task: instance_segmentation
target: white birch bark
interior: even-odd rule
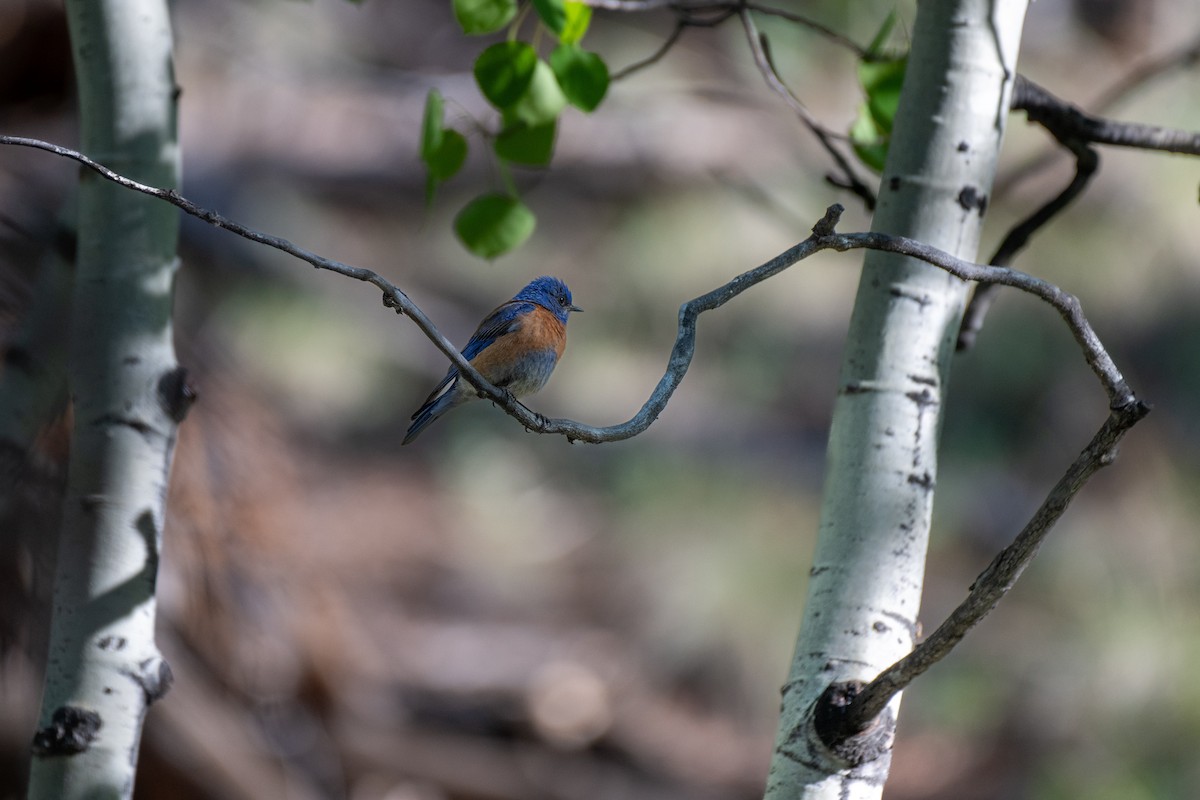
[[[154,597],[168,475],[178,422],[186,408],[187,393],[174,354],[170,320],[179,212],[163,202],[124,189],[83,171],[79,195],[78,249],[68,370],[74,422],[55,581],[48,666],[30,780],[29,798],[127,798],[132,794],[142,722],[148,704],[165,690],[170,674],[154,643]],[[130,177],[162,188],[178,184],[175,87],[171,61],[172,38],[165,0],[67,0],[67,10],[81,105],[82,148],[88,155]]]
[[[889,708],[890,718],[857,756],[830,753],[813,730],[813,704],[832,682],[870,679],[911,649],[916,630],[934,491],[941,403],[968,285],[942,271],[908,258],[870,250],[866,255],[843,363],[828,449],[828,462],[819,533],[803,619],[789,678],[784,690],[780,725],[766,792],[768,800],[799,798],[879,799],[888,771],[898,696]],[[974,260],[1002,137],[1026,5],[1026,0],[923,0],[918,6],[908,67],[873,225],[875,231],[914,238],[967,259]]]

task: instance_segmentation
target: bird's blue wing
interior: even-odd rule
[[[534,304],[526,301],[509,301],[498,307],[483,320],[462,351],[463,356],[470,361],[499,338],[520,328],[523,317],[533,309]]]
[[[461,352],[467,360],[471,360],[502,336],[519,329],[523,316],[534,308],[531,302],[514,300],[505,303],[493,310],[481,323]],[[430,394],[421,408],[415,413],[414,418],[433,404],[459,374],[456,366],[451,365],[443,378]]]

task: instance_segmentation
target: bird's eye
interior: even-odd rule
[[[569,301],[565,295],[559,295],[559,299],[560,305],[565,306],[569,305]]]

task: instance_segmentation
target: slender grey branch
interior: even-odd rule
[[[782,79],[773,65],[766,36],[759,32],[748,9],[743,7],[739,14],[756,64],[770,88],[782,97],[787,104],[798,116],[804,125],[810,130],[837,165],[841,173],[834,185],[848,189],[861,198],[869,211],[875,209],[876,199],[870,188],[858,178],[848,160],[834,144],[833,134],[824,127],[790,89]]]
[[[1011,229],[988,262],[994,266],[1009,266],[1019,251],[1025,247],[1031,237],[1076,198],[1087,187],[1098,168],[1099,158],[1094,149],[1080,142],[1071,142],[1066,144],[1076,155],[1076,171],[1070,183],[1057,195]],[[990,283],[977,285],[963,316],[957,342],[957,350],[964,351],[973,346],[988,312],[998,293],[999,285]]]
[[[632,74],[657,63],[670,51],[681,37],[685,29],[689,26],[683,17],[679,17],[676,22],[672,32],[657,50],[649,56],[625,67],[611,74],[611,80],[616,81],[627,77]]]
[[[1089,114],[1062,100],[1023,76],[1018,75],[1014,87],[1011,109],[1025,111],[1030,121],[1040,124],[1053,136],[1060,146],[1072,152],[1076,158],[1076,173],[1064,190],[1011,230],[990,262],[996,265],[1007,265],[1033,234],[1067,206],[1082,192],[1098,169],[1098,155],[1091,145],[1096,144],[1131,147],[1200,156],[1200,133],[1169,129],[1135,123],[1118,122]],[[970,349],[997,294],[995,285],[980,285],[974,293],[963,317],[957,344],[957,350]],[[1156,71],[1177,63],[1200,58],[1200,42],[1156,66]],[[1148,80],[1152,72],[1143,72],[1137,82]]]
[[[676,15],[676,22],[672,31],[657,50],[649,56],[616,72],[611,76],[611,80],[620,80],[663,59],[678,41],[686,28],[693,27],[701,28],[718,26],[728,19],[736,12],[731,2],[690,6],[673,5]]]
[[[677,337],[662,378],[639,412],[627,422],[607,427],[597,427],[566,419],[549,419],[531,411],[506,392],[487,382],[403,291],[373,271],[322,257],[281,238],[255,231],[189,201],[174,191],[154,188],[126,178],[78,152],[40,140],[0,135],[0,144],[33,147],[74,160],[114,183],[168,202],[188,214],[250,240],[282,251],[319,268],[372,284],[382,291],[384,305],[410,317],[418,327],[452,362],[471,385],[530,430],[541,433],[561,434],[571,441],[599,443],[628,439],[646,430],[662,412],[690,366],[695,350],[696,321],[701,313],[721,307],[741,293],[815,253],[825,250],[877,249],[917,258],[965,280],[996,283],[1013,287],[1042,299],[1058,311],[1083,350],[1086,360],[1104,388],[1112,408],[1119,409],[1136,402],[1136,398],[1088,322],[1077,299],[1054,284],[1010,268],[975,264],[911,239],[877,233],[839,234],[834,230],[844,207],[834,203],[814,226],[812,235],[770,260],[706,294],[685,303],[680,307]]]
[[[826,39],[851,51],[860,58],[870,58],[867,49],[828,26],[804,15],[785,9],[764,5],[754,2],[742,2],[741,5],[750,10],[770,16],[775,16],[806,27],[819,34]]]
[[[868,58],[867,50],[833,29],[807,16],[783,9],[744,0],[700,0],[693,2],[678,0],[584,0],[593,7],[623,11],[642,11],[668,7],[677,15],[676,25],[667,40],[650,56],[615,73],[612,79],[621,79],[662,59],[676,43],[686,27],[715,27],[735,14],[740,17],[757,66],[771,89],[779,94],[835,162],[839,173],[826,175],[827,182],[836,187],[850,191],[861,199],[869,212],[875,210],[876,198],[870,187],[860,179],[848,159],[834,143],[839,136],[823,126],[782,80],[772,61],[767,38],[757,30],[750,12],[779,17],[811,29],[831,41],[850,50],[861,58]]]
[[[188,214],[218,228],[224,229],[251,241],[271,247],[291,255],[316,267],[372,284],[383,292],[384,305],[410,317],[426,336],[453,362],[480,393],[511,411],[514,406],[525,412],[513,414],[520,420],[532,419],[533,414],[515,401],[511,394],[486,382],[423,312],[397,287],[373,271],[326,258],[300,247],[285,239],[251,229],[190,201],[175,191],[151,187],[121,175],[77,151],[40,140],[23,137],[0,135],[0,144],[36,148],[76,161],[104,178],[128,189],[155,197],[171,204]]]
[[[786,9],[745,0],[583,0],[586,4],[595,8],[625,12],[638,12],[669,8],[682,19],[698,12],[725,12],[722,20],[745,9],[771,16],[782,18],[810,29],[832,42],[848,49],[861,58],[869,57],[866,49],[829,26],[805,15]]]
[[[1136,148],[1191,155],[1200,155],[1200,132],[1187,131],[1143,124],[1117,121],[1090,114],[1058,98],[1042,87],[1019,74],[1014,84],[1012,109],[1025,111],[1030,121],[1042,125],[1061,141],[1072,139],[1098,144]]]
[[[949,653],[958,642],[990,612],[1013,586],[1025,568],[1036,555],[1044,539],[1066,510],[1071,501],[1093,474],[1115,458],[1117,445],[1126,433],[1149,412],[1149,406],[1131,399],[1127,404],[1114,408],[1097,433],[1070,466],[1014,541],[997,555],[971,586],[967,597],[931,635],[909,653],[855,693],[854,699],[840,712],[837,729],[826,734],[842,741],[867,729],[895,695]]]
[[[1132,92],[1164,73],[1173,69],[1193,67],[1200,62],[1200,36],[1191,43],[1137,69],[1102,92],[1090,106],[1097,114],[1105,111]],[[1032,157],[1010,171],[995,185],[994,194],[999,194],[1031,175],[1041,173],[1058,153],[1058,150],[1049,150]],[[1014,91],[1012,105],[1013,110],[1021,110],[1018,104],[1023,98]],[[1099,119],[1084,112],[1079,113]]]
[[[1110,408],[1122,408],[1136,401],[1135,396],[1089,323],[1077,298],[1054,284],[1011,268],[977,264],[959,259],[935,248],[907,238],[876,233],[835,234],[819,240],[823,247],[839,250],[858,248],[876,249],[915,257],[964,280],[999,284],[1013,287],[1039,298],[1057,310],[1083,351],[1085,359],[1107,393]]]
[[[638,12],[678,5],[678,0],[582,0],[585,4],[595,8],[627,12]]]

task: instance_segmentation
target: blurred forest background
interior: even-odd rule
[[[460,409],[401,451],[407,419],[446,368],[445,360],[412,324],[381,307],[378,292],[185,218],[176,306],[178,351],[201,397],[183,426],[173,476],[159,593],[159,641],[177,682],[148,715],[137,794],[141,798],[415,800],[739,800],[760,796],[809,569],[831,405],[861,254],[815,256],[701,321],[696,363],[660,421],[636,440],[597,448],[529,434],[485,402]],[[174,4],[185,196],[240,221],[394,280],[460,344],[486,312],[540,273],[563,276],[586,313],[573,317],[565,360],[532,408],[597,424],[625,421],[643,402],[664,368],[680,304],[803,239],[830,202],[847,204],[844,232],[870,225],[860,203],[824,182],[827,158],[757,74],[739,25],[689,30],[663,61],[615,84],[596,114],[565,113],[552,169],[517,175],[540,226],[528,246],[491,264],[472,259],[453,238],[450,222],[458,207],[497,179],[476,138],[468,167],[426,212],[417,150],[423,97],[438,86],[459,129],[491,120],[469,72],[482,41],[461,35],[446,0],[191,0]],[[1156,410],[1127,440],[1119,461],[1088,486],[1017,589],[954,655],[907,691],[887,798],[1139,800],[1200,797],[1200,312],[1200,160],[1104,149],[1100,177],[1015,264],[1075,292],[1134,387]],[[974,350],[958,358],[951,385],[923,622],[930,631],[1013,534],[1105,416],[1105,399],[1056,314],[1029,298],[1003,294]],[[0,799],[22,797],[44,657],[50,550],[67,445],[61,400],[0,520]],[[1195,0],[1038,0],[1031,7],[1019,66],[1036,82],[1085,107],[1122,76],[1200,35]],[[0,2],[0,131],[73,145],[78,139],[66,25],[58,0]],[[55,227],[78,169],[46,153],[0,147],[0,336],[12,342],[39,297],[37,270],[62,243]],[[851,55],[801,27],[762,17],[782,76],[826,125],[846,130],[860,101]],[[1013,222],[1066,184],[1071,163],[1061,156],[1018,175],[1049,138],[1014,115],[982,258]],[[1161,75],[1109,111],[1116,118],[1200,130],[1200,67]],[[674,24],[666,13],[597,13],[586,43],[617,70],[654,52]],[[894,2],[780,2],[866,44]],[[901,2],[901,41],[914,8]]]

